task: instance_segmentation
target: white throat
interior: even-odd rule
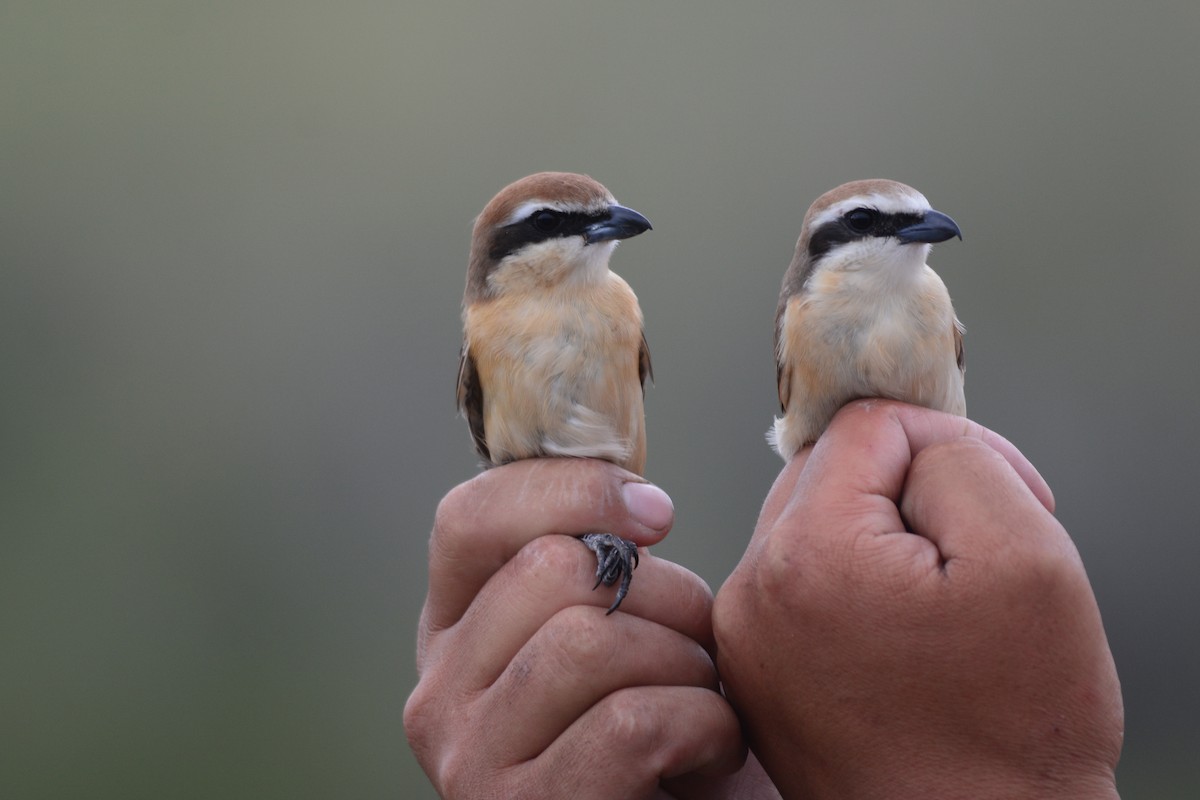
[[[903,244],[891,238],[871,238],[848,243],[829,255],[818,268],[818,273],[836,274],[843,289],[865,293],[883,300],[916,291],[926,270],[926,260],[932,246],[927,244]]]
[[[607,241],[590,245],[585,244],[582,237],[556,238],[529,245],[505,258],[489,276],[488,283],[496,293],[513,292],[536,292],[560,288],[603,284],[609,274],[609,261],[618,241]]]

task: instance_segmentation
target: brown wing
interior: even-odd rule
[[[777,375],[778,393],[781,413],[786,413],[788,404],[790,399],[791,377],[791,367],[777,362]]]
[[[639,369],[639,379],[644,393],[645,385],[647,378],[653,383],[653,374],[649,348],[643,331],[640,344],[638,365]]]
[[[484,429],[483,404],[483,391],[473,359],[464,343],[460,355],[460,364],[457,383],[457,403],[459,411],[464,415],[468,423],[476,451],[487,463],[491,460]]]
[[[956,361],[961,373],[965,376],[965,355],[963,334],[964,330],[962,325],[956,318],[952,328],[956,357]]]
[[[783,363],[780,338],[781,334],[781,327],[784,310],[786,306],[785,302],[781,302],[777,309],[774,334],[774,350],[777,367],[777,386],[781,412],[786,413],[790,398],[791,380],[791,365]]]

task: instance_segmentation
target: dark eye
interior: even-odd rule
[[[546,209],[542,209],[535,212],[531,215],[530,220],[532,224],[539,232],[547,234],[553,233],[561,226],[563,219],[561,213]]]
[[[846,224],[854,231],[858,233],[865,233],[871,230],[878,218],[878,212],[872,209],[866,208],[857,208],[845,214],[843,218]]]

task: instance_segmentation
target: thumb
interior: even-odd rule
[[[916,455],[909,470],[901,497],[900,512],[910,530],[934,543],[944,560],[978,557],[1015,548],[1028,551],[1066,546],[1074,549],[1065,532],[1024,479],[1000,453],[980,440],[968,436],[926,447]],[[1048,539],[1046,530],[1055,532]]]

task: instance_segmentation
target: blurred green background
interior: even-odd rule
[[[473,215],[508,181],[542,168],[589,172],[656,225],[613,259],[642,299],[658,382],[648,393],[650,477],[674,496],[678,524],[658,553],[684,563],[717,588],[736,562],[780,463],[762,441],[775,407],[770,319],[805,208],[822,191],[856,177],[891,177],[913,184],[962,225],[966,239],[938,247],[933,258],[968,328],[970,415],[1016,442],[1048,478],[1094,583],[1123,682],[1128,730],[1119,781],[1126,799],[1200,796],[1200,525],[1197,514],[1200,149],[1200,5],[1193,0],[879,4],[614,0],[598,3],[3,2],[0,6],[0,542],[0,794],[7,798],[368,798],[433,796],[405,744],[400,711],[415,680],[413,645],[429,527],[439,496],[477,470],[465,427],[453,410],[461,290]]]

